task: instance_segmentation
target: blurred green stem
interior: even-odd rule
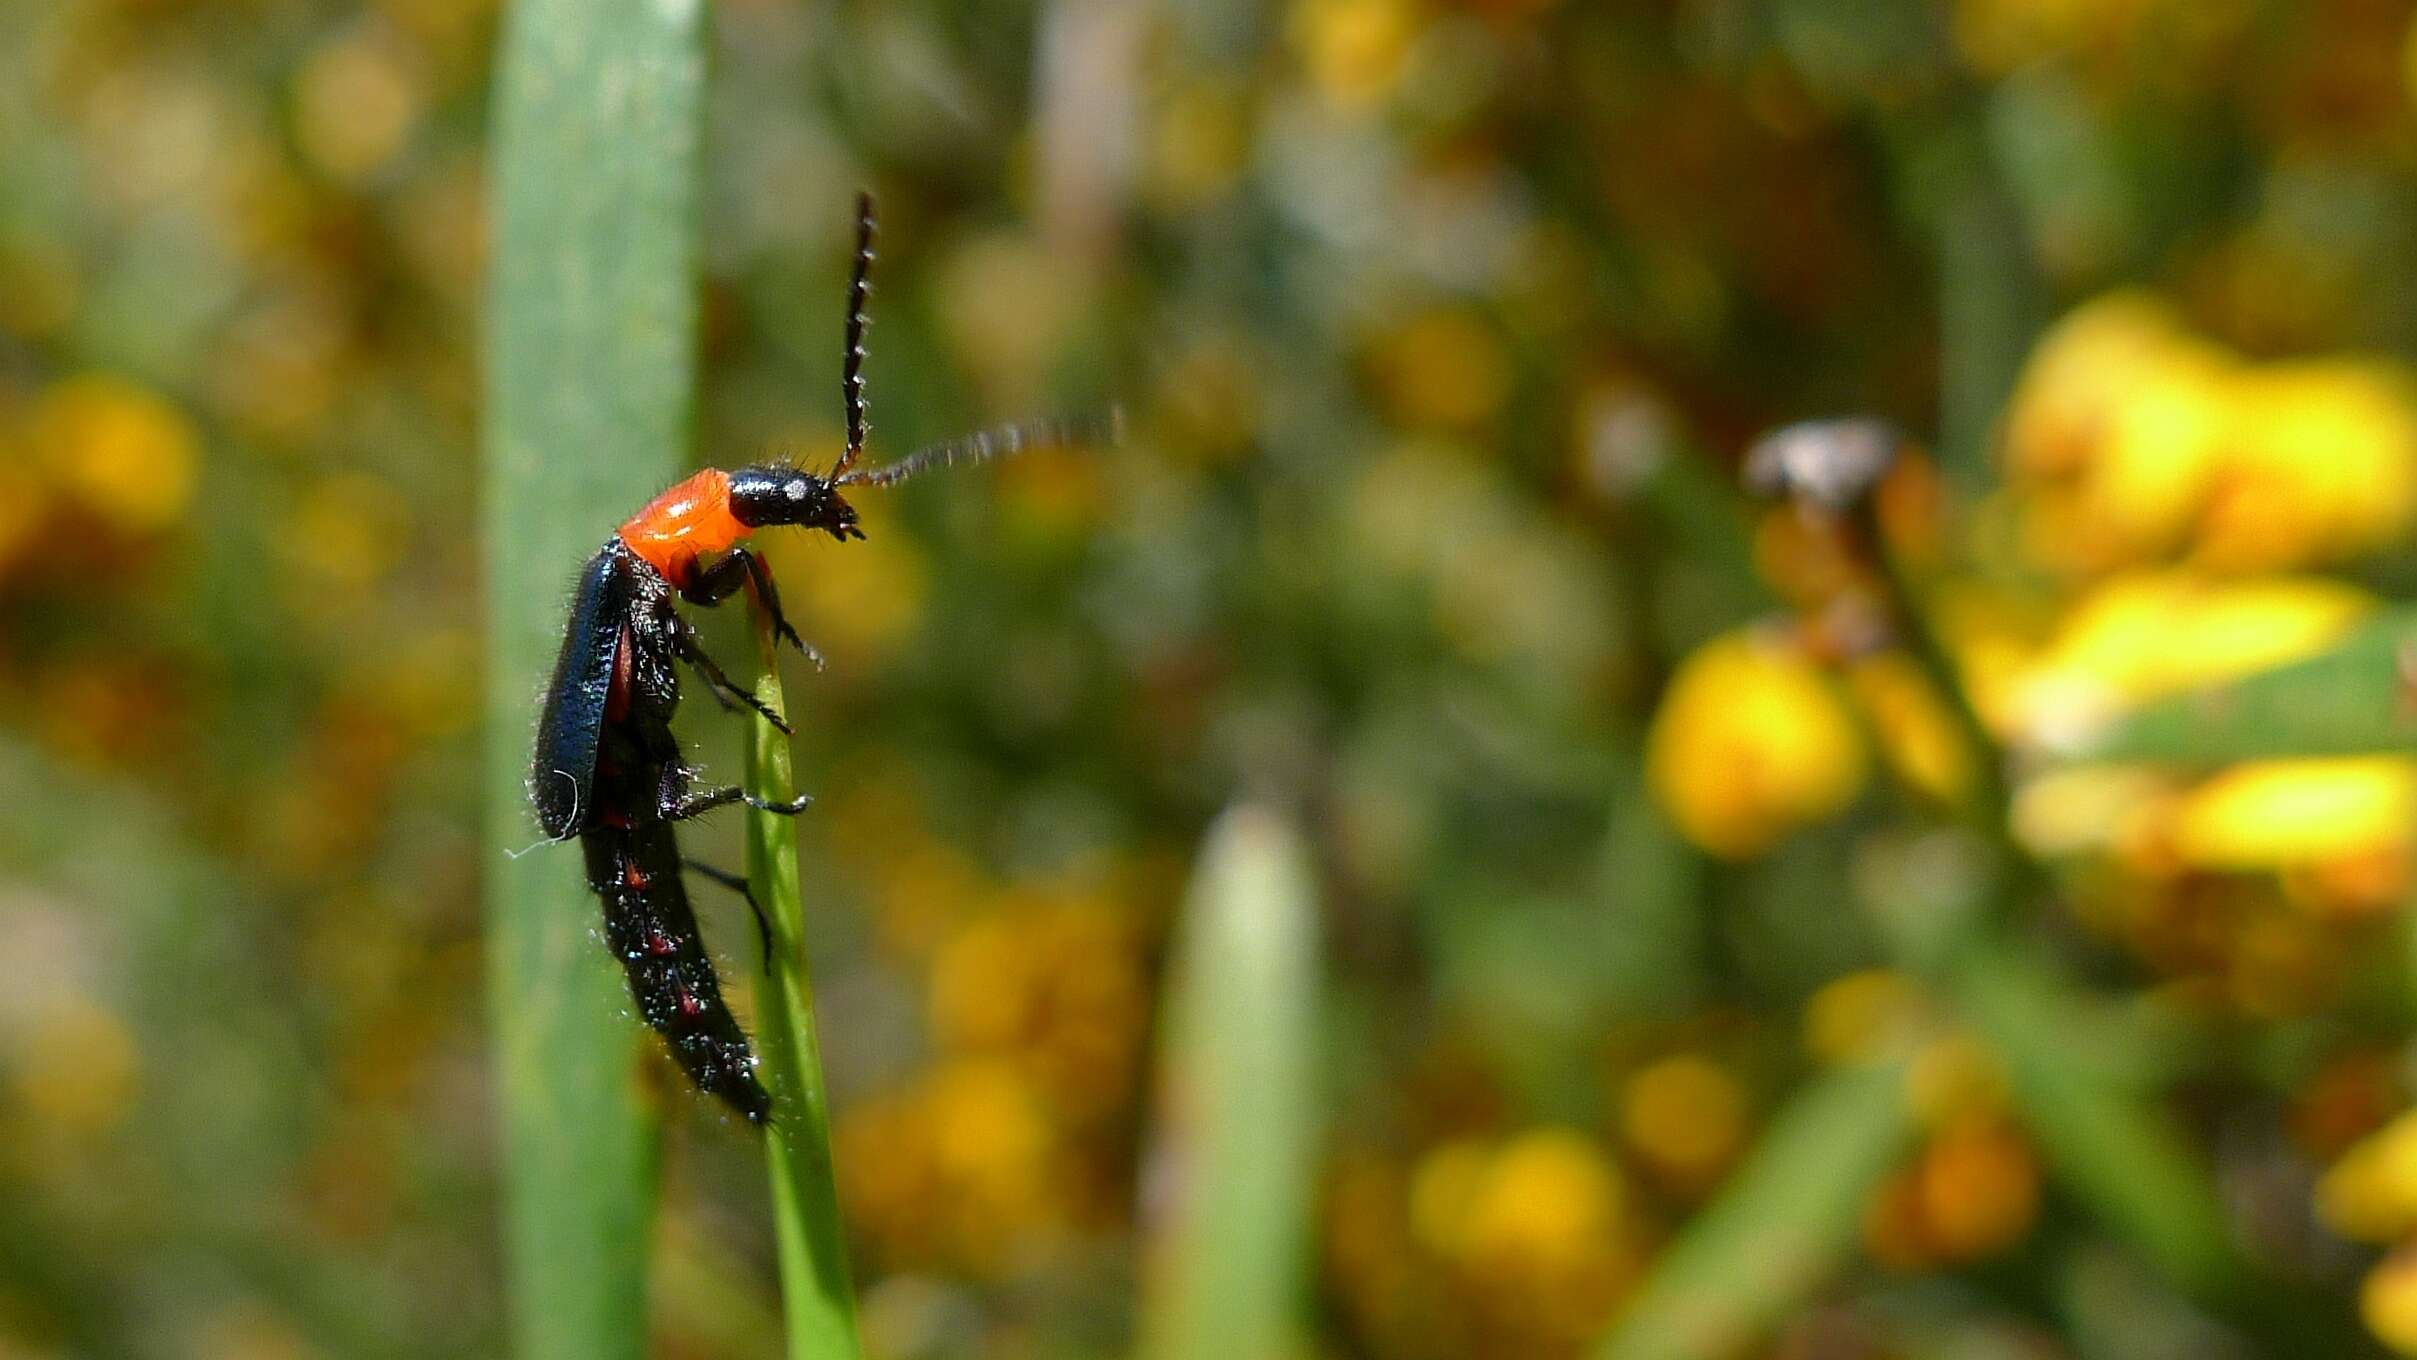
[[[1892,1061],[1833,1070],[1798,1092],[1774,1118],[1715,1202],[1695,1216],[1659,1255],[1648,1280],[1595,1348],[1596,1360],[1718,1360],[1746,1353],[1771,1325],[1826,1280],[1853,1251],[1866,1199],[1900,1158],[1916,1127],[1904,1093],[1904,1064]]]
[[[756,1043],[775,1112],[766,1140],[790,1360],[848,1360],[860,1354],[851,1277],[831,1158],[828,1101],[813,1016],[793,818],[750,808],[747,826],[748,879],[755,902],[764,914],[770,945],[758,994]],[[787,803],[797,796],[787,736],[759,714],[750,725],[747,776],[749,791],[766,802]],[[751,614],[763,669],[755,693],[763,708],[786,717],[776,646],[767,615],[750,590]]]
[[[2006,755],[1976,707],[1944,639],[1933,624],[1928,586],[1889,545],[1878,514],[1875,497],[1866,495],[1851,513],[1851,533],[1861,554],[1877,572],[1883,589],[1883,603],[1897,642],[1908,652],[1948,711],[1969,756],[1973,785],[1966,793],[1962,810],[1965,818],[2004,859],[2007,871],[2021,873],[2028,859],[2011,840],[2011,792],[2005,777]]]
[[[481,535],[487,637],[485,818],[490,1012],[496,1037],[510,1350],[524,1360],[637,1360],[647,1353],[647,1269],[656,1185],[658,1098],[620,972],[594,938],[598,906],[584,886],[576,847],[539,847],[526,796],[534,703],[560,646],[565,588],[614,523],[671,477],[687,444],[694,366],[694,220],[703,69],[700,7],[666,0],[515,0],[504,24],[496,94],[494,247],[487,322]]]
[[[1285,817],[1248,803],[1225,813],[1209,831],[1184,908],[1173,958],[1162,1038],[1151,1178],[1166,1192],[1163,1216],[1152,1230],[1142,1306],[1142,1354],[1153,1360],[1218,1360],[1222,1357],[1277,1357],[1301,1353],[1302,1309],[1307,1295],[1316,1156],[1322,1133],[1317,1054],[1320,1029],[1318,892],[1307,847]]]

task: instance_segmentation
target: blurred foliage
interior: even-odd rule
[[[829,671],[792,677],[817,999],[867,1351],[880,1356],[1123,1354],[1137,1343],[1153,1042],[1181,889],[1215,813],[1244,796],[1295,815],[1318,877],[1321,1082],[1303,1348],[1324,1355],[2222,1356],[2417,1348],[2417,943],[2411,942],[2417,377],[2417,116],[2408,0],[1664,0],[1338,0],[946,8],[727,0],[710,8],[696,457],[832,456],[850,192],[871,186],[886,217],[869,382],[883,450],[1024,413],[1125,407],[1133,437],[1117,454],[1051,453],[866,499],[865,544],[775,536],[769,552]],[[479,996],[481,593],[473,500],[495,14],[491,0],[71,0],[0,7],[0,932],[0,1354],[460,1356],[502,1346],[494,1106]],[[775,1258],[755,1148],[701,1103],[672,1095],[650,1321],[662,1355],[775,1355]],[[1855,412],[1917,435],[1854,523],[1743,496],[1737,459],[1767,427]],[[739,727],[697,703],[683,722],[712,768],[737,770]],[[737,819],[691,837],[703,858],[737,861]],[[736,907],[706,923],[734,963],[750,928]],[[560,598],[573,560],[512,588]]]

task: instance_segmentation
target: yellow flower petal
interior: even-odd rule
[[[2225,770],[2186,795],[2176,813],[2173,838],[2176,855],[2187,865],[2218,870],[2264,870],[2376,851],[2406,844],[2417,830],[2417,762],[2400,756],[2250,762]]]
[[[1763,852],[1788,833],[1838,813],[1860,793],[1867,770],[1860,732],[1826,676],[1800,654],[1782,645],[1741,632],[1716,639],[1696,651],[1679,668],[1649,733],[1646,757],[1649,785],[1682,834],[1713,854],[1740,859]]]

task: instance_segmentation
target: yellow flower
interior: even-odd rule
[[[1547,1128],[1521,1134],[1499,1151],[1474,1187],[1460,1239],[1462,1250],[1473,1258],[1576,1262],[1603,1251],[1619,1230],[1627,1194],[1617,1172],[1596,1145],[1574,1130]]]
[[[2009,1128],[1990,1122],[1975,1122],[1939,1135],[1925,1151],[1918,1171],[1921,1200],[1931,1245],[1945,1259],[1956,1262],[1971,1261],[1997,1254],[2027,1236],[2036,1215],[2040,1169],[2027,1143]]]
[[[115,376],[90,374],[58,382],[35,403],[29,423],[29,441],[38,461],[98,518],[129,533],[152,533],[166,528],[184,514],[194,490],[200,448],[192,425],[176,407],[149,391]]]
[[[2338,560],[2400,538],[2417,512],[2417,381],[2399,364],[2378,360],[2338,359],[2271,365],[2236,377],[2228,412],[2225,456],[2199,532],[2195,560],[2213,570],[2260,571]]]
[[[2353,1239],[2374,1242],[2390,1241],[2417,1230],[2417,1111],[2404,1114],[2351,1147],[2319,1181],[2316,1198],[2319,1215],[2336,1231]]]
[[[802,534],[770,534],[764,548],[775,571],[800,632],[834,659],[834,672],[861,677],[879,667],[920,625],[929,596],[929,569],[920,547],[911,535],[878,527],[863,541],[850,544],[848,553],[822,552]]]
[[[992,1274],[1014,1265],[1020,1254],[1062,1226],[1067,1199],[1065,1147],[1036,1094],[1013,1068],[993,1059],[963,1059],[942,1063],[904,1092],[843,1110],[834,1134],[837,1166],[852,1215],[884,1252],[909,1265],[940,1264]]]
[[[2350,556],[2396,539],[2417,517],[2417,379],[2406,366],[2380,359],[2334,358],[2255,366],[2187,330],[2163,303],[2145,294],[2111,293],[2077,310],[2051,331],[2034,352],[2009,411],[2006,446],[2010,477],[2020,499],[2025,546],[2035,560],[2069,570],[2097,572],[2180,553],[2204,569],[2230,573],[2280,570]]]
[[[376,583],[401,564],[409,547],[410,525],[404,504],[395,487],[382,479],[361,473],[340,473],[317,481],[301,494],[279,539],[279,553],[300,572],[293,584],[304,597],[324,588],[351,595]]]
[[[1137,939],[1111,905],[1078,896],[1037,901],[992,912],[955,932],[940,949],[931,973],[930,1014],[934,1039],[949,1052],[994,1054],[1010,1062],[1070,1118],[1105,1115],[1128,1095],[1149,1003]]]
[[[2070,569],[2095,572],[2177,545],[2198,511],[2215,468],[2226,418],[2226,383],[2235,363],[2228,354],[2191,336],[2163,302],[2145,293],[2110,294],[2075,310],[2045,336],[2030,359],[2009,410],[2006,443],[2010,480],[2026,495],[2027,543],[2034,558]]]
[[[1398,82],[1420,24],[1406,0],[1303,0],[1292,12],[1290,29],[1311,81],[1330,102],[1343,107],[1367,107],[1385,98]]]
[[[1967,59],[1983,72],[2002,75],[2030,61],[2055,53],[2084,53],[2121,48],[2155,0],[1962,0],[1955,6],[1954,37]]]
[[[1804,1022],[1806,1050],[1817,1059],[1831,1064],[1871,1060],[1901,1047],[1918,1035],[1924,1021],[1922,998],[1913,982],[1900,973],[1880,968],[1844,975],[1823,986],[1806,1004]]]
[[[2140,571],[2112,578],[2076,604],[2061,630],[2008,693],[2005,716],[2018,736],[2051,748],[2081,740],[2105,721],[2145,700],[2231,679],[2315,654],[2374,609],[2373,597],[2351,585],[2321,578],[2280,576],[2235,583],[2214,582],[2185,571]]]
[[[1911,1271],[1978,1260],[2000,1253],[2027,1235],[2036,1217],[2040,1173],[2035,1156],[2019,1135],[1995,1121],[1968,1121],[1931,1139],[1913,1165],[1884,1180],[1865,1209],[1865,1246],[1876,1261],[1893,1269]]]
[[[1066,340],[1087,311],[1091,280],[1060,255],[1045,250],[1028,235],[1000,230],[961,241],[939,264],[941,293],[953,299],[939,319],[952,351],[979,381],[989,404],[1006,410],[1038,406],[1040,391]]]
[[[2002,1112],[2008,1104],[2007,1077],[1995,1054],[1968,1035],[1951,1034],[1923,1045],[1907,1072],[1907,1098],[1917,1115],[1927,1127],[1942,1128]]]
[[[2389,1348],[2405,1356],[2417,1356],[2417,1248],[2403,1247],[2370,1270],[2361,1287],[2359,1301],[2361,1317],[2370,1331]]]
[[[1914,661],[1900,653],[1883,653],[1858,662],[1849,673],[1850,685],[1871,721],[1883,757],[1900,778],[1929,797],[1951,805],[1959,802],[1971,786],[1974,759],[1949,709]]]
[[[1422,1245],[1442,1257],[1453,1254],[1489,1164],[1490,1150],[1481,1139],[1457,1139],[1434,1147],[1421,1158],[1409,1184],[1409,1221],[1413,1234]]]
[[[120,1015],[81,997],[72,997],[39,1014],[15,1044],[9,1091],[37,1121],[72,1135],[83,1136],[103,1132],[117,1124],[130,1111],[139,1084],[141,1063],[134,1036]]]
[[[1172,89],[1158,113],[1151,138],[1148,183],[1159,206],[1170,213],[1194,209],[1229,192],[1249,161],[1252,133],[1248,120],[1250,106],[1242,89],[1206,81],[1192,81]]]
[[[2161,839],[2175,791],[2175,776],[2151,767],[2110,764],[2080,764],[2050,770],[2026,782],[2015,794],[2010,821],[2016,838],[2038,855],[2061,856],[2125,849]]]
[[[1467,429],[1493,417],[1507,397],[1511,380],[1509,361],[1497,336],[1489,327],[1467,312],[1445,309],[1419,315],[1380,343],[1373,365],[1383,407],[1405,426]]]
[[[2174,848],[2179,860],[2194,867],[2235,871],[2272,869],[2374,853],[2406,845],[2417,832],[2417,761],[2403,756],[2252,761],[2222,771],[2185,795],[2175,815]]]
[[[395,40],[381,27],[371,26],[319,48],[309,56],[296,78],[294,131],[299,147],[320,170],[350,184],[363,181],[387,164],[405,144],[419,121],[425,100],[424,83]]]
[[[1454,1268],[1492,1331],[1511,1350],[1523,1353],[1566,1346],[1598,1329],[1636,1263],[1625,1182],[1600,1147],[1572,1129],[1544,1128],[1526,1132],[1491,1150],[1465,1143],[1446,1144],[1425,1161],[1413,1181],[1413,1220],[1420,1238]]]
[[[1792,648],[1745,633],[1733,633],[1708,642],[1682,663],[1650,727],[1646,755],[1648,784],[1679,829],[1693,842],[1718,856],[1744,858],[1763,852],[1788,833],[1841,812],[1860,792],[1866,772],[1862,741],[1852,718],[1823,673]]]
[[[2010,405],[2005,441],[2010,473],[2020,481],[2071,475],[2087,469],[2122,403],[2186,337],[2183,327],[2168,305],[2146,292],[2125,291],[2105,295],[2069,312],[2039,340],[2026,364]]]
[[[1620,1131],[1638,1157],[1685,1194],[1709,1187],[1729,1166],[1744,1143],[1748,1099],[1742,1084],[1726,1067],[1701,1056],[1682,1054],[1652,1063],[1628,1079],[1621,1096]]]
[[[2175,341],[2119,400],[2111,413],[2105,441],[2082,483],[2081,504],[2089,532],[2103,537],[2103,543],[2074,545],[2103,557],[2110,548],[2135,561],[2172,548],[2190,529],[2218,470],[2229,423],[2236,360],[2214,346],[2194,341]]]

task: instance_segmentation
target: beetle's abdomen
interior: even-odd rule
[[[771,1111],[771,1097],[755,1076],[755,1059],[747,1039],[721,996],[715,969],[705,950],[681,878],[681,864],[671,827],[650,821],[627,829],[605,827],[588,835],[589,878],[603,905],[607,941],[625,970],[633,999],[645,1023],[662,1035],[674,1059],[695,1084],[754,1123],[763,1123]]]

